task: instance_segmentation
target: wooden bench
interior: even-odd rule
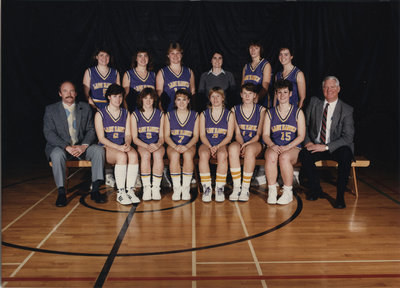
[[[352,190],[354,189],[355,195],[358,199],[358,186],[356,174],[356,167],[368,167],[371,161],[362,156],[356,156],[354,161],[351,166]],[[68,168],[78,168],[91,167],[91,161],[85,160],[66,161],[66,189],[67,189],[69,170],[68,172]],[[331,160],[320,160],[315,163],[317,167],[325,168],[328,167],[338,167],[338,162]],[[266,161],[262,158],[258,158],[256,161],[256,165],[264,166]],[[165,158],[164,161],[164,165],[169,165],[169,159]],[[217,159],[211,159],[210,162],[212,164],[217,164]],[[299,161],[294,167],[301,167],[301,163]],[[194,162],[198,165],[198,158],[196,158]],[[243,159],[241,159],[241,165],[243,165]],[[48,163],[52,166],[51,162]]]
[[[87,168],[92,166],[91,163],[91,161],[87,160],[72,160],[70,161],[66,161],[66,175],[65,182],[66,180],[65,187],[66,191],[68,191],[68,184],[69,168]],[[50,167],[52,167],[52,162],[49,162]]]

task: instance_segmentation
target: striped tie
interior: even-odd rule
[[[326,144],[326,129],[327,115],[329,103],[327,103],[324,109],[323,113],[321,129],[320,136],[321,144]]]

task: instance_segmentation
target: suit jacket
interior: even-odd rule
[[[354,135],[354,131],[353,108],[339,99],[338,100],[332,118],[330,132],[330,142],[327,144],[331,153],[340,147],[345,146],[349,146],[354,153],[354,145],[353,141]],[[321,128],[324,102],[325,101],[313,96],[306,111],[306,127],[307,129],[304,144],[310,142],[317,143],[317,138]]]
[[[55,147],[59,147],[65,149],[66,146],[71,145],[71,138],[69,131],[66,113],[61,101],[47,106],[46,107],[44,117],[44,123],[43,132],[47,141],[45,151],[47,157],[49,158],[51,152]],[[91,145],[96,141],[96,136],[94,126],[92,110],[88,104],[84,102],[76,102],[76,108],[75,112],[76,116],[77,134],[77,141],[76,145],[86,144]]]

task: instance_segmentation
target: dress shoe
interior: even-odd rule
[[[342,209],[346,208],[345,202],[343,201],[337,201],[337,199],[334,205],[334,208],[338,209]]]
[[[65,207],[67,205],[67,201],[66,194],[64,193],[60,193],[57,198],[55,205],[58,207]]]
[[[92,191],[91,194],[91,200],[93,200],[97,203],[105,203],[106,201],[106,195],[104,194],[99,193],[99,191]]]
[[[306,200],[311,201],[315,201],[319,199],[317,198],[319,198],[317,194],[309,194],[306,196]]]

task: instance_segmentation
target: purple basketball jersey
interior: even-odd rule
[[[262,84],[263,78],[263,74],[264,68],[267,63],[270,63],[265,59],[263,57],[256,67],[252,67],[251,63],[247,63],[245,67],[245,69],[243,83],[247,83],[249,82],[259,86]]]
[[[172,111],[174,107],[175,96],[175,92],[180,89],[185,89],[190,91],[190,83],[191,73],[190,69],[186,67],[182,67],[182,68],[179,74],[175,74],[169,66],[162,68],[161,70],[164,80],[164,85],[163,90],[168,96],[170,100],[167,111]]]
[[[300,71],[300,69],[299,69],[295,66],[289,74],[284,78],[282,74],[282,71],[277,72],[276,77],[277,80],[281,79],[285,79],[290,81],[293,85],[293,88],[292,95],[289,99],[289,103],[297,107],[298,105],[299,99],[297,81],[297,76]],[[280,104],[279,103],[278,99],[276,105]]]
[[[298,116],[300,109],[293,105],[292,104],[288,113],[285,118],[281,117],[281,116],[277,107],[270,108],[267,112],[268,116],[271,121],[270,130],[271,131],[270,135],[271,139],[276,145],[283,146],[287,145],[293,141],[297,136],[297,122]]]
[[[118,117],[114,118],[108,109],[108,105],[100,110],[101,115],[103,120],[103,125],[105,137],[112,142],[119,145],[123,145],[125,142],[125,131],[128,112],[125,108],[120,108],[120,112]]]
[[[130,87],[135,90],[135,91],[140,92],[145,88],[151,88],[155,89],[155,85],[156,79],[155,73],[151,71],[146,73],[148,74],[145,76],[147,77],[143,78],[137,73],[135,69],[131,69],[126,72],[129,80],[130,80]]]
[[[142,112],[136,109],[132,114],[135,118],[137,122],[138,138],[142,141],[148,144],[156,143],[159,139],[161,119],[163,113],[158,109],[153,109],[152,115],[148,118],[145,117]]]
[[[89,68],[90,82],[90,91],[92,99],[97,108],[100,110],[109,104],[107,103],[105,97],[105,93],[108,87],[112,84],[116,82],[117,78],[117,72],[114,68],[109,68],[108,73],[104,76],[98,71],[97,66]]]
[[[206,136],[208,140],[212,146],[215,146],[222,142],[225,137],[226,137],[228,129],[228,125],[229,119],[231,112],[225,108],[223,110],[219,118],[220,119],[214,119],[212,116],[212,110],[213,109],[209,108],[203,112],[205,119],[205,124]]]
[[[192,138],[196,120],[198,115],[195,111],[189,111],[189,112],[184,122],[182,122],[177,118],[176,110],[172,110],[174,111],[167,112],[167,116],[170,122],[170,130],[171,138],[175,144],[180,145],[186,145]]]
[[[236,121],[240,129],[241,135],[245,143],[251,140],[257,133],[258,128],[260,120],[260,115],[262,108],[262,106],[258,104],[254,104],[253,106],[253,110],[249,117],[246,117],[242,109],[242,104],[241,104],[234,106],[234,110]]]

